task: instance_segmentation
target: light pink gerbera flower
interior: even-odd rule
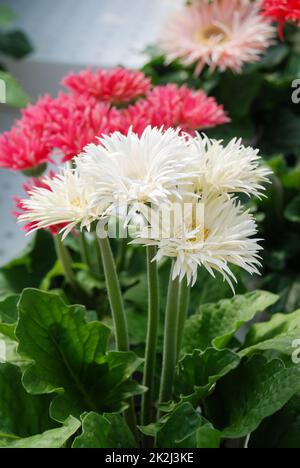
[[[206,64],[212,70],[218,69],[224,72],[227,68],[240,72],[244,63],[253,63],[259,60],[261,55],[272,42],[274,35],[274,29],[269,20],[261,14],[261,1],[241,0],[215,0],[210,3],[206,0],[193,0],[190,4],[174,14],[165,25],[161,40],[161,45],[169,62],[179,59],[185,65],[196,65],[195,74],[199,75]]]
[[[130,102],[146,94],[151,86],[151,81],[142,72],[130,70],[122,68],[118,68],[111,70],[99,69],[95,71],[90,69],[81,71],[77,74],[72,73],[65,77],[62,82],[67,88],[76,94],[81,95],[90,96],[102,101],[114,104]]]

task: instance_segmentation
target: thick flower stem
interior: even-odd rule
[[[144,394],[142,398],[141,421],[142,425],[147,425],[152,422],[153,410],[154,379],[156,360],[157,337],[158,333],[159,317],[159,288],[157,263],[156,261],[152,261],[156,253],[156,247],[150,246],[147,249],[147,263],[148,285],[148,324],[146,346],[145,359],[144,376],[143,385],[148,388],[148,391]]]
[[[118,278],[115,264],[108,236],[106,238],[98,240],[100,248],[104,271],[108,295],[112,313],[114,324],[116,344],[117,351],[129,351],[129,346],[128,329],[121,290]]]
[[[88,246],[85,234],[83,231],[79,231],[78,235],[79,237],[80,247],[82,259],[85,264],[92,270],[91,265],[89,253],[89,246]]]
[[[185,323],[187,317],[190,299],[190,287],[187,283],[186,279],[183,279],[180,284],[179,296],[178,323],[177,346],[177,358],[179,357],[181,348],[184,329]]]
[[[102,239],[98,238],[100,248],[108,295],[112,313],[114,324],[116,344],[116,350],[125,352],[129,350],[129,346],[128,329],[121,290],[118,278],[114,259],[108,237]],[[128,425],[138,440],[136,418],[134,406],[134,401],[130,399],[129,408],[125,411],[124,415]]]
[[[75,290],[76,288],[76,278],[74,272],[72,268],[72,259],[70,254],[67,248],[62,241],[60,235],[55,235],[57,236],[54,236],[55,245],[57,256],[63,268],[66,280]]]
[[[164,343],[163,356],[163,361],[160,394],[159,402],[162,403],[170,401],[172,395],[174,380],[176,361],[177,363],[177,338],[178,334],[177,330],[178,322],[178,309],[179,287],[179,283],[178,279],[172,280],[173,266],[172,268],[169,283],[167,303],[165,319]]]

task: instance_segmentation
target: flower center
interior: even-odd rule
[[[228,36],[224,30],[217,26],[212,24],[210,24],[199,30],[195,32],[194,37],[195,40],[200,43],[208,43],[212,40],[220,44],[224,43],[228,40]]]
[[[80,198],[78,197],[75,198],[70,201],[71,205],[75,208],[82,208],[82,204]]]
[[[198,243],[205,242],[208,238],[210,234],[210,230],[204,227],[203,229],[202,226],[199,226],[200,229],[199,230],[195,236],[195,237],[189,239],[189,243],[193,245],[193,244]]]

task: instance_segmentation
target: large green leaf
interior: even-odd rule
[[[207,395],[219,379],[238,366],[240,362],[239,356],[227,349],[219,350],[213,348],[209,348],[203,352],[196,350],[191,354],[187,355],[179,361],[175,379],[175,393],[179,396],[181,400],[194,402],[196,403]]]
[[[16,332],[19,343],[18,352],[32,358],[33,365],[24,372],[23,383],[29,393],[36,394],[59,393],[51,406],[51,415],[62,423],[70,413],[77,418],[85,411],[105,412],[116,412],[124,410],[127,406],[126,400],[131,396],[140,393],[144,389],[131,379],[131,375],[138,368],[142,361],[133,352],[106,352],[107,341],[110,334],[110,329],[100,322],[86,322],[86,309],[81,306],[67,306],[58,295],[31,289],[23,291],[19,305],[19,321]]]
[[[290,314],[275,314],[269,322],[254,325],[250,330],[245,343],[244,348],[239,354],[242,357],[250,355],[260,351],[274,351],[277,353],[288,356],[291,360],[295,349],[293,345],[300,337],[300,310]]]
[[[172,413],[155,424],[141,428],[145,434],[156,438],[158,448],[218,448],[220,444],[220,433],[204,418],[196,411],[190,403],[186,402],[177,407]]]
[[[238,295],[231,299],[222,300],[217,303],[201,306],[198,313],[189,318],[186,323],[184,333],[184,348],[186,352],[191,352],[195,349],[205,350],[207,347],[213,346],[220,349],[226,346],[239,328],[245,323],[252,319],[257,313],[263,311],[278,300],[278,296],[264,291],[255,291],[257,292],[248,293],[244,295]]]
[[[73,444],[73,448],[114,448],[118,449],[131,448],[136,448],[136,443],[133,436],[125,422],[123,417],[117,414],[104,414],[103,416],[93,412],[83,416],[82,422],[82,434],[76,438]]]
[[[64,423],[62,427],[57,428],[49,430],[43,433],[26,438],[9,438],[2,441],[0,439],[0,447],[3,448],[39,449],[44,448],[48,448],[55,449],[62,448],[65,444],[77,431],[81,427],[80,421],[71,416]]]
[[[249,448],[300,448],[300,396],[296,395],[277,413],[263,421],[259,427],[251,436],[249,444]]]
[[[3,80],[5,84],[5,104],[16,107],[25,107],[29,103],[30,99],[29,97],[23,89],[18,81],[8,72],[0,71],[0,80]]]
[[[270,416],[280,410],[300,389],[300,367],[294,366],[286,367],[280,359],[274,359],[269,361],[263,356],[256,355],[249,360],[244,361],[240,366],[222,379],[218,381],[215,391],[206,401],[206,406],[210,418],[218,429],[222,431],[223,436],[229,438],[236,438],[245,436],[255,430],[266,417]]]
[[[49,419],[49,407],[51,400],[48,395],[34,396],[27,393],[22,385],[21,380],[22,375],[19,369],[9,364],[0,364],[0,440],[14,438],[25,438],[45,431],[54,427],[54,422]]]
[[[277,314],[273,315],[270,321],[261,323],[255,324],[251,327],[245,341],[244,348],[247,348],[268,340],[270,340],[284,334],[298,330],[300,331],[300,309],[290,314]]]
[[[4,266],[0,268],[0,299],[1,299],[9,295],[21,293],[24,288],[29,287],[38,287],[46,274],[53,266],[56,260],[55,248],[51,234],[45,231],[39,231],[34,237],[20,256]]]

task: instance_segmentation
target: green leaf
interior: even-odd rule
[[[120,412],[127,407],[126,400],[132,396],[142,392],[143,388],[131,379],[131,375],[138,368],[142,361],[133,352],[106,352],[107,341],[111,330],[100,322],[86,322],[86,309],[82,306],[66,306],[58,295],[31,289],[23,291],[19,304],[19,322],[16,330],[16,334],[20,344],[18,350],[32,359],[33,363],[31,367],[25,370],[23,377],[23,383],[27,391],[33,394],[42,394],[59,393],[51,406],[51,413],[54,419],[63,422],[70,414],[77,418],[85,411],[105,412]]]
[[[247,348],[268,340],[275,338],[280,335],[288,333],[300,329],[300,309],[290,314],[277,314],[273,315],[270,321],[261,323],[255,324],[251,327],[245,341],[244,348]]]
[[[3,80],[5,84],[5,104],[16,107],[25,107],[29,103],[30,99],[19,83],[10,73],[6,72],[0,70],[0,80]]]
[[[247,116],[246,118],[240,121],[233,120],[233,121],[227,124],[215,127],[215,128],[207,130],[206,133],[210,138],[224,141],[224,144],[228,144],[232,139],[238,136],[243,139],[243,144],[249,144],[249,142],[252,142],[255,137],[256,133],[256,129],[254,124],[251,119]]]
[[[261,69],[261,67],[266,68],[272,68],[279,65],[288,55],[289,53],[289,47],[285,44],[283,42],[269,48],[268,49],[265,55],[257,64]]]
[[[125,422],[122,416],[115,414],[104,414],[103,416],[92,412],[86,415],[82,419],[82,434],[76,438],[73,444],[72,448],[91,448],[95,449],[102,448],[113,448],[117,449],[136,448],[136,444],[133,436]]]
[[[14,340],[15,340],[15,327],[18,317],[17,304],[19,300],[20,295],[11,295],[0,301],[0,333],[5,335]]]
[[[4,438],[3,435],[21,438],[25,438],[55,427],[55,423],[49,419],[49,407],[51,400],[49,396],[33,396],[27,393],[22,385],[21,380],[22,375],[20,369],[9,364],[0,364],[0,440]]]
[[[300,146],[300,117],[296,115],[290,110],[285,108],[281,109],[279,109],[267,115],[265,125],[265,132],[263,136],[263,148],[267,153],[284,152],[299,152]],[[289,87],[291,82],[289,80]]]
[[[62,448],[65,444],[77,431],[81,425],[79,421],[71,416],[64,423],[62,427],[49,430],[41,434],[35,435],[27,438],[19,439],[14,440],[10,438],[6,439],[3,441],[0,440],[0,447],[4,448],[35,449],[48,448],[55,449]]]
[[[288,356],[291,358],[294,351],[293,343],[300,338],[300,310],[290,314],[275,314],[269,322],[254,325],[250,330],[245,342],[244,349],[238,354],[242,357],[247,356],[259,351],[275,351]]]
[[[217,428],[222,431],[223,436],[229,438],[236,438],[245,436],[255,430],[266,417],[270,416],[280,410],[300,389],[300,366],[285,367],[284,363],[279,358],[269,361],[263,356],[257,355],[248,360],[244,361],[240,366],[222,379],[217,383],[215,391],[206,401],[206,405],[210,419],[212,420]]]
[[[240,359],[238,355],[228,350],[218,350],[213,348],[209,348],[203,352],[196,350],[191,354],[185,356],[179,361],[175,379],[175,393],[184,401],[190,401],[196,403],[201,399],[205,398],[212,389],[214,385],[217,381],[239,365]]]
[[[149,435],[156,436],[157,444],[157,448],[218,448],[220,444],[220,433],[204,418],[196,412],[190,403],[186,402],[177,407],[174,412],[149,428],[142,428],[143,432]]]
[[[0,302],[0,338],[5,348],[5,362],[7,362],[17,366],[21,366],[26,365],[27,361],[26,357],[22,356],[22,357],[18,354],[17,349],[18,343],[15,334],[15,330],[18,317],[17,305],[19,300],[20,295],[11,295],[5,299]]]
[[[18,315],[17,306],[19,299],[20,295],[14,294],[16,295],[11,295],[0,301],[0,323],[12,324],[16,323],[18,319]]]
[[[25,287],[39,287],[42,280],[47,273],[53,266],[56,260],[56,255],[52,235],[45,231],[40,231],[34,237],[20,256],[1,268],[0,269],[0,299],[12,294],[20,294]]]
[[[259,427],[251,436],[249,444],[249,448],[300,448],[300,396],[296,395],[277,413],[263,421]]]
[[[9,25],[16,17],[16,15],[14,11],[9,7],[2,5],[0,5],[0,25],[1,27]]]
[[[16,30],[15,31],[11,31],[3,33],[4,32],[0,32],[0,51],[4,54],[12,57],[18,59],[24,58],[27,55],[33,51],[33,47],[25,34],[22,31]]]
[[[259,92],[262,84],[262,76],[258,73],[245,73],[241,75],[238,75],[231,72],[226,72],[221,81],[217,94],[218,101],[224,105],[230,116],[234,120],[238,120],[249,115],[252,104]]]
[[[186,322],[184,333],[184,343],[183,347],[186,352],[191,352],[195,349],[205,350],[207,348],[212,346],[220,349],[226,347],[237,330],[245,323],[249,321],[259,312],[261,312],[277,301],[278,296],[265,291],[257,291],[242,295],[238,295],[231,299],[222,300],[214,304],[208,304],[201,306],[198,313],[189,318]]]
[[[300,223],[300,196],[294,198],[290,204],[287,207],[284,214],[286,219],[292,222],[295,222]]]

